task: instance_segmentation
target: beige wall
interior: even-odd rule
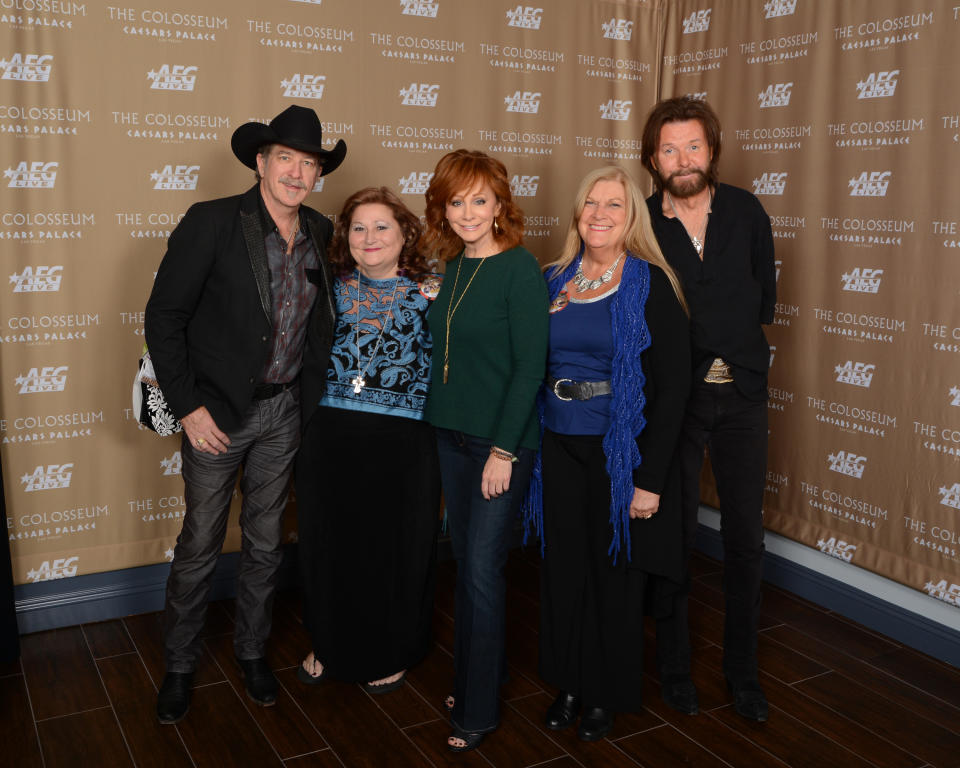
[[[391,185],[419,213],[427,177],[443,153],[461,146],[483,149],[505,160],[528,219],[527,245],[543,261],[553,257],[562,239],[576,182],[589,168],[616,161],[648,183],[639,163],[639,135],[646,112],[660,94],[701,93],[718,109],[725,127],[721,179],[755,191],[772,217],[777,246],[780,305],[769,335],[772,346],[769,483],[765,511],[768,528],[954,603],[960,589],[960,343],[957,289],[960,186],[951,180],[959,161],[958,10],[952,2],[770,0],[490,3],[326,0],[206,1],[201,12],[169,0],[115,6],[47,0],[0,0],[0,144],[5,173],[0,191],[0,260],[8,277],[0,308],[0,436],[16,582],[27,582],[169,560],[184,509],[177,438],[161,439],[137,428],[129,406],[134,363],[142,345],[142,311],[169,232],[192,202],[242,191],[254,178],[228,151],[230,133],[247,119],[267,120],[293,101],[317,109],[330,144],[343,137],[350,148],[345,163],[310,200],[330,216],[348,193],[368,184]],[[232,525],[227,547],[236,549],[239,529]]]

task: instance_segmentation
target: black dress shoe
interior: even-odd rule
[[[578,736],[581,740],[589,742],[600,740],[611,730],[614,718],[613,713],[600,707],[585,706],[583,712],[578,730]]]
[[[699,711],[697,691],[689,675],[668,675],[661,678],[661,695],[664,702],[671,708],[683,714],[696,715]]]
[[[259,705],[264,706],[271,706],[275,704],[278,686],[277,681],[264,658],[245,660],[237,659],[245,684],[246,691],[249,698]]]
[[[735,683],[728,681],[728,685],[733,695],[733,706],[735,711],[743,717],[758,722],[766,722],[769,714],[769,709],[766,697],[758,682],[750,681]]]
[[[174,724],[183,719],[188,712],[191,698],[194,673],[184,673],[168,672],[165,676],[157,697],[157,716],[160,724]]]
[[[580,697],[561,691],[546,711],[545,723],[547,727],[553,730],[563,730],[571,725],[579,714],[580,706]]]

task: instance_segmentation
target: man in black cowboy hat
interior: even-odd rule
[[[230,503],[239,468],[243,467],[241,517],[242,539],[235,613],[234,650],[250,698],[264,707],[275,703],[277,682],[264,658],[281,552],[281,522],[300,433],[299,401],[316,402],[325,371],[335,317],[326,247],[332,231],[331,221],[302,203],[318,178],[338,168],[347,150],[342,139],[329,151],[322,148],[322,127],[314,110],[291,105],[267,125],[251,121],[235,130],[231,143],[236,158],[257,172],[258,183],[244,194],[193,205],[172,233],[146,309],[145,335],[162,392],[183,426],[182,463],[186,510],[167,585],[164,634],[166,673],[156,704],[160,723],[175,723],[187,714],[211,579],[224,539]],[[317,351],[311,356],[324,371],[300,371],[305,344]]]

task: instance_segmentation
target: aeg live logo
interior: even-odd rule
[[[691,15],[683,20],[683,33],[686,34],[708,31],[710,25],[711,9],[693,11]]]
[[[519,91],[518,89],[514,94],[504,97],[507,112],[534,114],[538,113],[540,104],[541,92]]]
[[[53,61],[54,56],[45,54],[25,54],[16,53],[9,59],[0,59],[0,70],[4,74],[0,75],[0,79],[33,82],[48,82],[53,67],[49,62]]]
[[[40,292],[55,292],[60,290],[63,267],[59,266],[39,266],[35,267],[25,266],[23,272],[19,274],[15,273],[10,276],[10,282],[13,286],[13,293]]]
[[[146,74],[151,83],[150,89],[177,91],[193,91],[196,79],[197,66],[172,65],[165,64],[157,70],[151,70]]]
[[[31,492],[55,489],[69,488],[74,464],[66,463],[61,465],[52,464],[45,467],[41,465],[36,467],[32,473],[22,475],[21,480],[25,492]]]
[[[822,539],[817,542],[817,546],[820,551],[831,556],[849,563],[852,559],[857,549],[856,545],[847,543],[843,540],[839,540],[834,537],[824,540]]]
[[[793,82],[778,84],[771,84],[763,91],[758,94],[758,101],[761,109],[788,106],[790,101]]]
[[[865,388],[870,387],[876,366],[873,364],[867,364],[859,362],[848,361],[844,364],[835,366],[836,382],[843,383]]]
[[[850,196],[879,197],[885,196],[888,188],[891,171],[875,171],[871,172],[863,171],[859,177],[854,177],[849,180]]]
[[[828,470],[858,479],[861,479],[865,468],[867,457],[857,455],[849,452],[842,451],[828,455]]]
[[[432,2],[429,0],[401,0],[402,12],[403,15],[410,15],[423,17],[436,18],[439,8],[439,2]]]
[[[190,166],[184,165],[166,165],[159,171],[151,172],[150,178],[154,183],[154,190],[180,190],[185,191],[196,190],[198,180],[199,166],[195,165]]]
[[[283,93],[284,97],[297,98],[322,99],[325,85],[325,75],[309,74],[304,74],[298,73],[287,79],[281,80],[281,85],[284,89]]]
[[[764,4],[765,16],[766,19],[790,15],[794,15],[796,8],[797,0],[769,0]]]
[[[536,175],[515,175],[510,182],[511,195],[518,197],[533,197],[537,194],[540,176]]]
[[[508,26],[534,30],[539,30],[541,25],[543,9],[531,6],[526,6],[518,5],[515,9],[506,11],[506,15],[508,20]]]
[[[841,276],[842,284],[842,290],[846,291],[877,294],[878,293],[884,269],[862,268],[858,267],[853,269],[850,273],[845,273]]]
[[[47,366],[40,368],[31,368],[26,374],[17,376],[14,383],[19,387],[18,394],[29,394],[64,391],[66,386],[68,366]]]
[[[787,172],[778,173],[766,172],[760,177],[753,180],[753,193],[758,196],[763,195],[769,195],[782,196],[785,190],[785,186],[788,174]]]
[[[58,162],[34,161],[30,163],[22,161],[14,168],[5,169],[4,176],[9,179],[8,188],[29,189],[50,189],[54,188],[57,174]]]
[[[626,100],[617,100],[611,99],[600,105],[601,119],[610,120],[625,121],[629,119],[632,105],[632,101]]]
[[[434,84],[416,83],[411,83],[409,87],[400,90],[400,95],[402,100],[402,104],[408,106],[431,107],[436,107],[437,100],[439,93],[439,85]]]
[[[76,556],[55,559],[52,563],[49,561],[43,561],[38,569],[32,569],[27,572],[27,579],[33,583],[77,576],[78,569],[77,564],[80,559]]]
[[[401,177],[398,181],[400,188],[401,194],[411,194],[418,195],[425,194],[434,174],[431,172],[421,172],[411,171],[407,176]]]
[[[886,98],[894,95],[898,81],[899,69],[890,71],[883,71],[875,73],[871,73],[866,79],[857,83],[858,95],[857,99],[880,98]]]
[[[161,459],[161,466],[163,476],[177,475],[181,474],[182,466],[182,457],[180,451],[176,451],[168,458]]]
[[[601,23],[604,38],[626,41],[630,41],[632,37],[632,32],[634,23],[633,20],[612,18],[607,22]]]

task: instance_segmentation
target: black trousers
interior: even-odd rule
[[[601,436],[572,436],[545,431],[542,449],[545,553],[541,570],[540,633],[540,675],[551,685],[582,697],[585,704],[617,711],[639,711],[642,707],[644,593],[647,577],[639,562],[628,563],[625,551],[620,553],[616,565],[608,552],[612,536],[610,522],[610,480],[606,470]]]
[[[661,674],[689,673],[690,667],[690,648],[688,602],[690,584],[689,557],[693,548],[697,528],[704,446],[708,447],[720,502],[721,532],[724,552],[723,581],[725,610],[723,670],[730,681],[757,680],[757,628],[761,590],[762,560],[764,551],[762,509],[767,457],[767,401],[746,399],[733,384],[709,384],[701,381],[694,384],[686,412],[677,457],[681,463],[684,557],[687,567],[683,589],[678,593],[672,615],[657,621],[657,648]]]

